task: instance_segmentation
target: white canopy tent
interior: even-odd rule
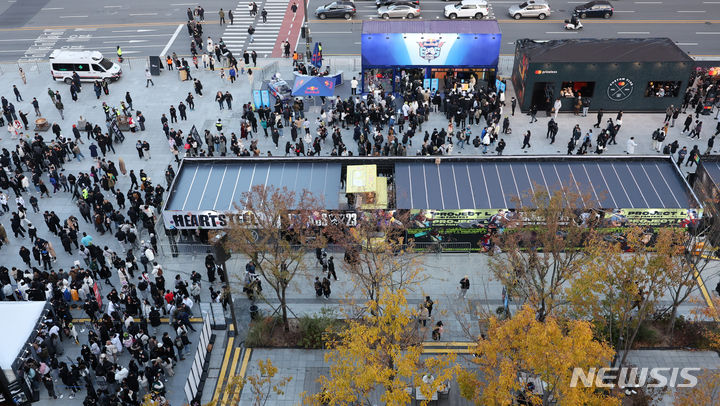
[[[4,371],[11,370],[14,362],[30,337],[33,336],[33,332],[46,306],[46,302],[14,302],[2,301],[0,304],[0,325],[4,329],[3,334],[0,334],[0,366]]]

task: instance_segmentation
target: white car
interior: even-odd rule
[[[534,17],[542,20],[549,16],[551,12],[549,5],[543,0],[528,0],[516,6],[511,6],[508,10],[508,14],[513,18],[517,20],[523,17]]]
[[[445,6],[444,11],[444,16],[451,19],[462,18],[470,18],[481,19],[489,15],[488,3],[484,0],[464,0],[454,4]]]

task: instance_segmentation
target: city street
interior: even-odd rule
[[[116,45],[121,45],[126,56],[160,55],[163,51],[189,55],[189,44],[184,26],[187,7],[193,8],[198,4],[176,0],[145,2],[131,0],[119,6],[105,0],[96,3],[89,10],[83,2],[55,0],[0,0],[0,61],[32,60],[45,58],[54,49],[63,48],[97,50],[113,55]],[[720,1],[694,0],[682,1],[613,1],[615,13],[609,20],[585,19],[583,31],[564,31],[563,20],[569,17],[572,9],[585,1],[550,0],[552,14],[547,20],[526,19],[515,21],[507,14],[507,7],[520,2],[513,0],[490,1],[491,18],[497,18],[503,35],[501,54],[513,54],[515,40],[522,38],[538,39],[632,37],[669,37],[691,55],[703,58],[720,58]],[[298,11],[293,18],[290,8],[292,0],[258,0],[259,11],[264,7],[268,10],[268,23],[260,24],[260,15],[249,17],[246,0],[238,1],[210,0],[201,5],[205,8],[205,35],[216,39],[222,36],[232,52],[255,49],[260,56],[280,56],[279,44],[287,39],[293,48],[304,49],[299,33],[302,19],[302,3],[298,1]],[[350,20],[337,19],[319,20],[314,14],[315,9],[330,0],[309,0],[307,8],[312,41],[323,43],[325,55],[360,55],[361,20],[378,18],[375,3],[369,0],[356,0],[357,15]],[[421,1],[422,19],[444,19],[443,10],[447,2],[439,0]],[[235,11],[235,25],[219,26],[218,9]],[[256,27],[255,42],[248,49],[247,30],[249,23]]]

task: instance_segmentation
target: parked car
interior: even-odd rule
[[[375,3],[377,8],[384,7],[382,6],[399,5],[407,5],[420,7],[419,6],[420,3],[419,0],[376,0]]]
[[[392,5],[378,8],[378,16],[379,16],[385,19],[394,18],[400,18],[404,17],[410,19],[420,16],[420,10],[419,6],[399,5]]]
[[[481,19],[489,14],[488,5],[487,0],[463,0],[451,5],[445,5],[444,12],[445,17],[452,19],[461,18],[470,18]]]
[[[512,6],[507,10],[510,16],[517,20],[523,17],[534,17],[542,20],[549,16],[551,12],[549,5],[543,0],[528,0],[516,6]]]
[[[356,8],[354,3],[350,1],[342,1],[340,0],[318,7],[315,12],[315,15],[322,20],[329,18],[344,18],[348,20],[352,18],[356,13]]]
[[[614,7],[608,1],[602,0],[598,0],[594,1],[591,1],[585,4],[574,7],[574,12],[581,18],[586,18],[590,17],[603,18],[608,19],[613,15]]]

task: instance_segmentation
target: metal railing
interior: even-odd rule
[[[469,242],[428,242],[426,243],[414,243],[410,245],[402,245],[397,247],[398,251],[421,253],[468,253],[472,252],[472,244]],[[158,246],[162,254],[175,257],[182,256],[203,256],[214,253],[214,245],[197,242],[178,242],[176,243],[165,243]],[[335,244],[328,244],[323,248],[328,252],[335,253],[344,252],[345,248],[341,245]],[[299,245],[293,247],[299,249],[305,249],[310,253],[313,249]]]

